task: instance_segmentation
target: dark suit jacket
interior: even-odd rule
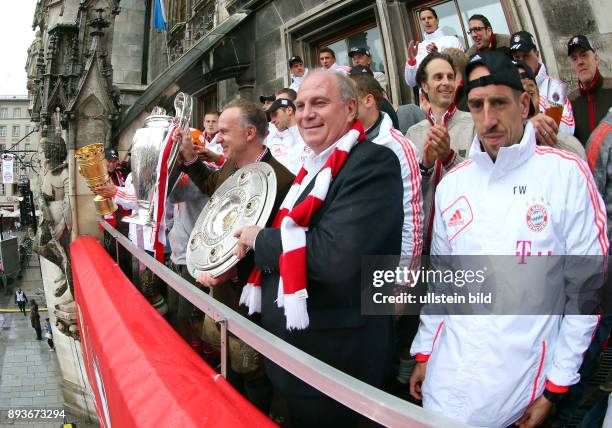
[[[211,196],[217,188],[235,172],[239,169],[235,164],[228,159],[222,168],[216,171],[208,168],[201,162],[196,162],[186,167],[182,166],[182,171],[188,174],[191,179],[205,195]],[[242,287],[246,284],[248,277],[254,266],[253,253],[249,252],[246,257],[237,264],[238,280],[237,284],[229,283],[216,287],[212,294],[218,300],[224,303],[235,310],[239,311],[245,315],[247,314],[247,308],[239,306],[239,299]],[[274,170],[277,180],[277,191],[273,209],[270,217],[266,225],[271,227],[274,217],[292,184],[295,177],[281,164],[274,158],[268,150],[261,161],[268,163]]]
[[[258,234],[255,244],[255,266],[264,271],[262,282],[262,326],[289,343],[347,373],[373,385],[380,386],[389,370],[392,352],[392,317],[361,316],[361,259],[363,255],[392,255],[400,252],[403,219],[401,170],[398,159],[391,150],[366,140],[359,143],[352,149],[343,167],[331,184],[325,201],[312,218],[306,235],[307,257],[307,302],[310,324],[306,331],[287,331],[283,308],[278,308],[275,302],[279,281],[278,262],[282,249],[279,229],[265,228]],[[266,361],[266,369],[275,386],[288,395],[319,395],[320,393],[286,372],[270,361]],[[305,198],[314,184],[314,179],[300,196],[298,202]]]

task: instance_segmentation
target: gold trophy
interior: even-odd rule
[[[100,143],[85,146],[77,150],[75,154],[79,172],[84,178],[89,188],[93,188],[107,184],[109,178],[106,166],[104,152],[104,145]],[[104,216],[112,213],[116,211],[117,207],[113,200],[97,195],[94,198],[94,204],[98,215]]]

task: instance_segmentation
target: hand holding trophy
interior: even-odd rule
[[[104,145],[100,143],[96,143],[81,148],[76,151],[75,156],[79,172],[84,178],[89,188],[93,189],[107,184],[109,180],[104,154]],[[112,213],[116,211],[117,207],[111,198],[106,198],[99,195],[94,196],[94,204],[98,215],[104,216]]]

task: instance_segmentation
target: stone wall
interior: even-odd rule
[[[114,26],[111,61],[113,68],[113,83],[118,83],[141,84],[142,80],[142,73],[144,40],[145,2],[141,0],[121,0],[121,11],[115,19]]]

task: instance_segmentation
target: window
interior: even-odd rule
[[[0,195],[5,195],[5,186],[4,184],[0,184]]]
[[[18,125],[14,125],[12,128],[12,137],[19,137],[20,135],[20,126]]]
[[[25,126],[25,131],[26,135],[30,133],[32,130],[32,126],[28,125]]]
[[[8,118],[8,109],[6,108],[0,108],[0,118]]]
[[[202,95],[198,96],[198,112],[197,117],[194,118],[194,125],[199,129],[204,130],[204,116],[206,112],[216,111],[220,109],[218,109],[218,96],[216,87],[210,90],[206,90]]]
[[[5,144],[0,144],[0,154],[2,154],[6,149],[6,148]],[[1,166],[1,161],[0,164]]]
[[[415,29],[417,29],[418,38],[422,40],[422,31],[418,15],[419,10],[425,6],[433,7],[439,19],[439,27],[445,35],[456,35],[465,47],[468,48],[473,45],[473,41],[467,32],[469,28],[468,21],[469,17],[476,13],[481,14],[488,18],[491,23],[494,32],[500,34],[510,34],[509,20],[502,0],[497,0],[440,0],[436,1],[429,1],[411,9]]]
[[[30,151],[31,149],[31,144],[28,142],[26,142],[25,145],[25,151]]]
[[[2,125],[1,127],[0,125],[0,137],[6,137],[6,126]]]
[[[385,72],[384,54],[380,32],[376,26],[375,22],[369,22],[358,28],[352,30],[337,37],[319,43],[319,48],[328,47],[332,49],[336,56],[336,61],[339,65],[352,66],[351,58],[347,54],[352,47],[364,47],[369,49],[372,55],[372,64],[370,68],[374,71]],[[316,62],[318,66],[318,51]]]
[[[13,108],[13,118],[21,118],[21,109],[19,108]]]
[[[165,9],[166,11],[170,10],[169,20],[168,21],[170,30],[176,24],[182,23],[186,21],[186,13],[187,9],[186,0],[175,0],[171,2],[170,6],[167,5]],[[168,1],[165,2],[168,4]]]

